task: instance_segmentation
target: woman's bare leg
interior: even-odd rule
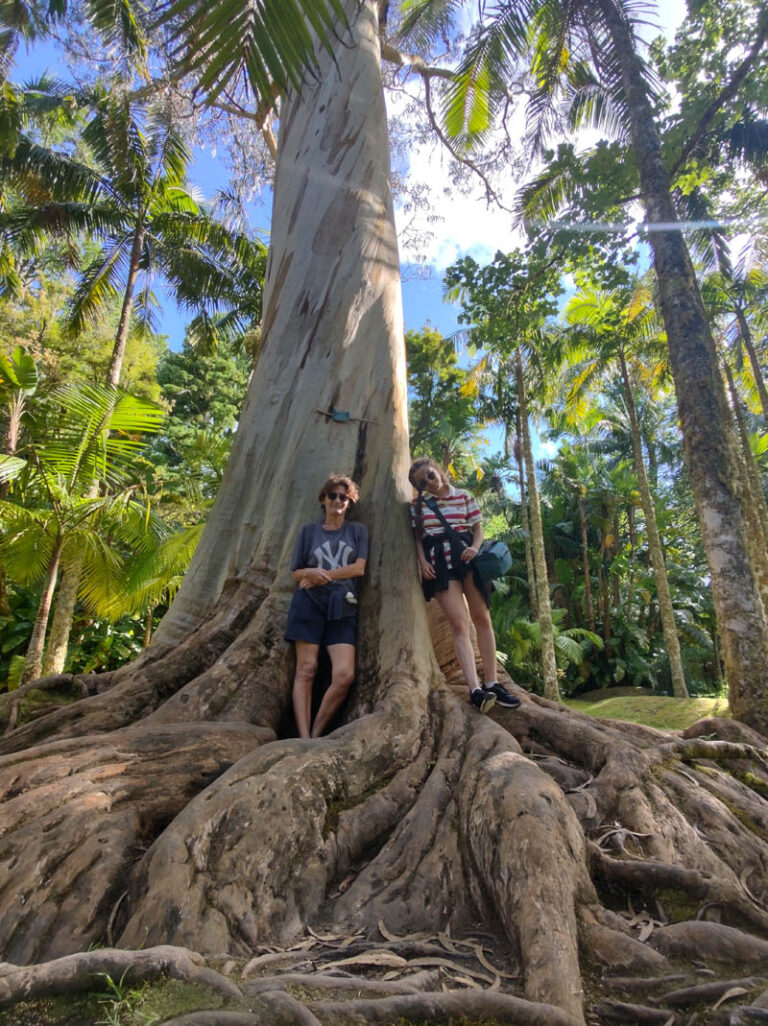
[[[296,641],[296,668],[293,687],[293,704],[295,718],[300,738],[310,739],[310,728],[312,693],[312,689],[318,663],[319,646],[308,642]]]
[[[470,631],[470,621],[461,581],[449,580],[447,590],[435,592],[435,597],[448,620],[452,631],[454,646],[459,663],[470,691],[479,685]]]
[[[311,737],[316,738],[321,736],[325,728],[340,707],[347,695],[355,676],[355,646],[350,644],[334,644],[326,647],[331,661],[332,671],[331,683],[323,698],[312,726]]]

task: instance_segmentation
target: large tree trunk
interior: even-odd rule
[[[344,935],[347,956],[375,943],[391,947],[366,956],[379,972],[385,956],[412,971],[414,956],[449,950],[447,976],[432,979],[430,994],[348,1003],[357,1021],[474,1019],[556,1026],[580,1026],[586,1021],[582,972],[589,978],[589,1022],[616,1021],[616,1009],[598,1005],[620,971],[646,978],[675,964],[765,959],[764,941],[710,921],[658,924],[664,906],[686,921],[716,904],[722,916],[752,931],[768,931],[768,767],[735,723],[706,723],[700,733],[726,733],[734,742],[691,740],[633,725],[599,722],[523,694],[521,708],[481,716],[444,684],[431,646],[408,525],[405,370],[375,6],[365,5],[331,63],[284,107],[265,309],[265,339],[222,492],[183,590],[151,646],[134,664],[106,677],[102,692],[12,731],[0,743],[0,959],[22,963],[82,952],[82,959],[0,974],[0,1004],[49,984],[101,988],[94,971],[124,973],[127,959],[88,947],[186,943],[212,956],[228,952],[239,967],[268,944],[330,945]],[[362,486],[359,515],[370,529],[371,549],[361,597],[358,679],[343,725],[325,739],[307,742],[289,736],[291,655],[282,635],[290,592],[289,554],[298,525],[317,513],[317,487],[329,471],[352,471]],[[160,948],[138,953],[128,966],[193,976],[189,955]],[[314,1018],[285,993],[280,1021],[331,1023],[347,1017],[339,1001],[313,1003]],[[479,977],[488,988],[468,993],[462,951],[482,952],[476,932],[492,933],[493,957]],[[272,1022],[252,990],[245,1009],[181,1018],[186,1023]],[[450,650],[450,632],[436,624],[434,652]],[[350,413],[350,421],[332,419],[331,409]]]
[[[749,558],[739,482],[737,449],[712,335],[685,240],[680,229],[650,231],[649,235],[675,386],[685,451],[709,566],[733,714],[761,730],[768,731],[768,623]],[[676,224],[677,216],[640,58],[635,51],[627,22],[613,0],[598,0],[620,64],[629,111],[632,140],[640,175],[642,198],[648,222],[655,226]]]
[[[663,551],[656,518],[655,505],[646,474],[640,433],[632,390],[632,385],[624,355],[620,353],[620,365],[630,423],[635,472],[642,506],[645,516],[650,556],[664,638],[670,667],[673,695],[680,698],[689,698],[682,663],[681,652],[667,576]]]
[[[560,697],[557,679],[557,668],[554,644],[554,632],[549,592],[549,579],[547,568],[543,529],[530,434],[522,354],[518,347],[515,358],[518,401],[522,434],[522,446],[527,478],[532,543],[537,605],[541,642],[541,665],[545,697],[555,701]]]

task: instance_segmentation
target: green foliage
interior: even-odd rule
[[[477,426],[472,383],[466,371],[459,367],[455,348],[452,342],[433,329],[426,327],[419,331],[406,332],[406,350],[409,396],[409,420],[411,447],[414,456],[429,456],[447,468],[452,466],[456,475],[471,446]]]

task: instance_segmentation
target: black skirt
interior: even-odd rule
[[[463,561],[461,557],[463,549],[456,536],[457,533],[465,545],[470,545],[473,539],[473,532],[445,532],[438,534],[424,534],[422,543],[426,557],[435,570],[435,579],[422,579],[422,589],[427,603],[433,598],[436,592],[448,590],[449,580],[463,580],[472,572],[475,585],[488,606],[493,586],[491,581],[483,581],[475,571],[472,562]],[[447,539],[450,549],[450,563],[446,560],[444,543]]]

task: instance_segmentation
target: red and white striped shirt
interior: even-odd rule
[[[426,504],[426,499],[435,499],[443,515],[453,529],[459,533],[470,531],[483,518],[476,500],[469,492],[451,487],[449,495],[441,497],[425,494],[422,504],[423,534],[438,535],[445,532],[445,528],[434,512]],[[411,500],[411,526],[416,528],[417,520],[418,500]],[[442,544],[448,566],[451,567],[450,552],[450,542],[446,539]]]

